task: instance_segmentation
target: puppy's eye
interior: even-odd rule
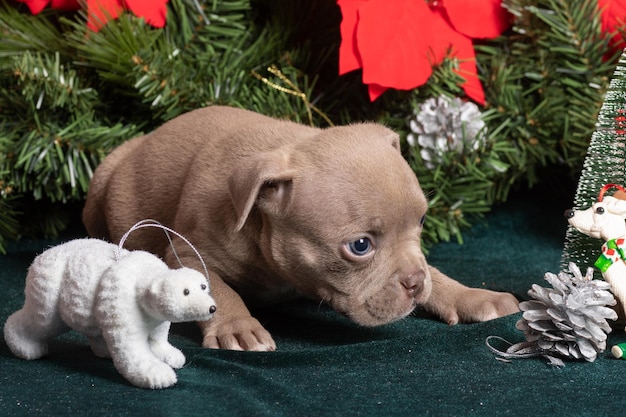
[[[183,292],[184,295],[187,296],[191,293],[190,292],[189,289],[184,289]]]
[[[605,210],[604,207],[597,207],[595,211],[596,211],[597,214],[604,214]]]
[[[423,225],[425,221],[426,215],[423,215],[420,220],[420,227],[423,226]]]
[[[205,284],[201,284],[201,290],[204,291],[206,290],[207,286]]]
[[[354,241],[349,243],[348,246],[350,252],[356,256],[364,256],[371,252],[373,248],[372,243],[368,237],[363,237]]]

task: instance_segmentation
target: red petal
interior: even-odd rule
[[[29,9],[32,14],[37,14],[41,12],[48,4],[50,0],[18,0],[19,2],[24,3],[28,6]]]
[[[94,31],[99,31],[109,20],[117,18],[122,11],[121,0],[87,0],[87,5],[88,19],[87,24],[88,28]]]
[[[145,18],[146,22],[155,27],[160,28],[164,27],[166,22],[167,6],[166,7],[168,0],[126,0],[126,5],[136,16]]]
[[[400,89],[412,89],[426,82],[432,72],[432,65],[440,62],[441,56],[433,56],[429,52],[431,45],[429,36],[437,31],[435,17],[425,1],[405,0],[371,0],[359,10],[359,22],[357,30],[357,42],[363,65],[363,83],[368,84],[378,84],[379,86]]]
[[[77,0],[52,0],[50,6],[52,8],[62,10],[78,10],[82,7],[81,6]]]
[[[459,62],[459,70],[456,72],[466,80],[462,85],[467,96],[483,106],[485,102],[484,92],[482,85],[477,75],[476,62],[475,54],[472,40],[466,36],[456,31],[447,24],[443,14],[443,10],[439,9],[434,13],[438,15],[436,21],[440,22],[435,33],[433,33],[432,48],[440,53],[443,58],[447,54],[451,57],[457,58]]]
[[[462,85],[466,95],[480,105],[485,105],[485,94],[481,83],[477,75],[476,60],[472,42],[466,37],[467,44],[462,45],[460,41],[454,46],[460,50],[455,54],[459,61],[459,69],[457,73],[467,80]]]
[[[370,101],[374,101],[379,97],[386,91],[389,89],[387,88],[374,83],[368,85],[368,90]]]
[[[611,43],[612,47],[622,50],[626,46],[626,42],[621,34],[616,32],[620,29],[625,30],[626,16],[626,0],[598,0],[598,7],[601,11],[602,31],[609,33],[614,33],[611,39]]]
[[[340,27],[342,41],[339,50],[339,75],[358,69],[362,67],[360,55],[357,47],[356,36],[358,20],[358,11],[366,2],[366,0],[339,0],[338,4],[341,10],[342,16],[342,21]]]
[[[501,6],[502,0],[446,0],[443,3],[447,15],[453,27],[458,31],[471,38],[493,38],[498,36],[504,32],[510,25],[511,21],[511,15]]]

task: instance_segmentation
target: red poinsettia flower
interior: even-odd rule
[[[613,35],[610,41],[610,45],[611,49],[622,50],[626,47],[626,42],[623,35],[626,30],[626,0],[598,0],[598,6],[601,12],[601,16],[602,30],[607,33],[612,33]]]
[[[485,101],[483,88],[477,76],[475,57],[472,39],[498,37],[510,24],[510,15],[501,6],[501,0],[393,0],[338,0],[342,13],[339,73],[343,74],[356,69],[363,69],[363,82],[368,85],[370,100],[374,100],[389,88],[409,90],[424,84],[432,74],[432,67],[442,62],[447,55],[459,59],[458,73],[466,80],[462,86],[468,97],[481,104]]]
[[[19,2],[26,3],[30,10],[32,14],[39,14],[49,3],[51,8],[62,10],[78,10],[80,7],[77,0],[18,0]]]
[[[125,10],[130,10],[136,15],[144,18],[146,22],[157,28],[165,27],[167,9],[166,5],[168,0],[86,0],[87,11],[88,19],[87,24],[90,29],[96,31],[100,30],[109,20],[118,18],[120,14]],[[63,10],[79,10],[81,6],[78,0],[17,0],[21,2],[26,3],[32,14],[39,14],[48,4],[51,8]]]

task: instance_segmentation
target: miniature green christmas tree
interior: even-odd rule
[[[599,114],[594,132],[585,158],[574,201],[574,207],[578,209],[586,209],[597,200],[600,189],[607,183],[624,184],[626,180],[626,50],[622,55],[613,75],[603,104]],[[562,269],[571,262],[580,265],[592,265],[599,254],[601,242],[582,233],[570,226],[567,231],[562,259]]]

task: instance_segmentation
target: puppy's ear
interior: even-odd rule
[[[241,230],[255,204],[263,211],[272,215],[281,215],[288,211],[293,198],[292,187],[294,172],[289,166],[289,154],[283,150],[278,150],[260,154],[246,159],[235,170],[228,180],[229,191],[237,217],[236,231]]]
[[[390,132],[386,137],[386,139],[390,142],[392,146],[400,152],[401,151],[400,144],[400,140],[398,134],[394,132]]]
[[[400,140],[399,136],[396,132],[385,126],[377,123],[374,123],[369,125],[373,132],[392,146],[400,152],[401,151]]]

